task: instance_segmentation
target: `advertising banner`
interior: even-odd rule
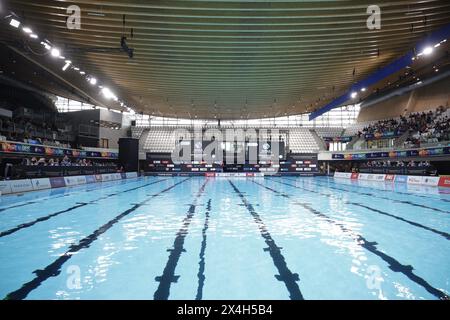
[[[345,178],[350,179],[352,174],[351,173],[341,172],[335,172],[334,175],[335,178]]]
[[[30,180],[32,181],[33,190],[51,189],[50,179],[48,178],[40,178],[38,179],[34,179]]]
[[[438,186],[440,178],[438,177],[430,177],[427,176],[423,177],[423,182],[422,180],[423,185],[432,186]]]
[[[64,177],[52,177],[54,178],[50,178],[50,183],[52,188],[66,187],[64,186],[66,186]]]
[[[85,176],[86,178],[86,183],[95,183],[96,181],[95,175],[89,175]]]
[[[12,193],[11,187],[10,185],[10,181],[8,180],[3,180],[5,181],[0,181],[0,190],[1,194],[7,194]]]
[[[23,179],[19,180],[11,180],[10,183],[11,190],[13,193],[17,193],[30,191],[33,190],[33,187],[30,179]]]
[[[396,175],[395,178],[395,182],[402,183],[406,183],[407,181],[407,176],[403,175]]]
[[[423,177],[421,176],[407,176],[407,183],[410,184],[423,184]]]
[[[440,177],[438,185],[441,187],[450,187],[450,176],[442,176],[444,177]]]
[[[15,153],[32,154],[46,156],[62,156],[66,155],[70,157],[83,158],[107,158],[118,159],[118,153],[110,152],[102,152],[86,151],[74,149],[70,149],[54,147],[39,145],[22,143],[14,142],[10,142],[2,141],[0,144],[0,151],[6,153]]]

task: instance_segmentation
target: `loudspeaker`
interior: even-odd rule
[[[136,120],[132,120],[131,122],[131,126],[136,126]]]
[[[139,139],[129,138],[119,138],[119,162],[124,168],[126,172],[135,171],[137,172],[139,170],[138,166],[139,160],[138,162],[139,154]]]

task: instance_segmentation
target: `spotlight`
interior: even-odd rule
[[[79,71],[80,69],[81,68],[75,67],[74,66],[74,70]]]
[[[113,98],[117,98],[116,97],[112,91],[107,87],[104,87],[101,91],[105,97],[105,98],[109,99]]]
[[[81,76],[82,75],[85,75],[85,72],[84,71],[80,71]]]
[[[366,88],[362,88],[361,91],[364,92],[366,91]]]
[[[352,100],[353,99],[357,97],[357,92],[352,92],[351,95]]]
[[[95,85],[97,83],[97,79],[93,77],[92,76],[89,80],[89,82],[91,85]]]
[[[59,57],[60,55],[60,50],[56,48],[52,48],[51,51],[51,55],[54,57]]]
[[[30,37],[34,39],[37,39],[39,37],[35,34],[30,34]]]
[[[433,52],[433,48],[429,46],[427,47],[423,50],[423,54],[425,55],[429,55]]]
[[[15,19],[11,19],[10,24],[12,26],[16,28],[18,28],[20,25],[20,21],[19,21]]]
[[[29,27],[23,27],[23,29],[22,29],[24,32],[29,34],[33,32],[32,31]]]

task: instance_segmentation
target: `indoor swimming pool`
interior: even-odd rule
[[[0,296],[9,299],[259,299],[448,299],[450,291],[450,193],[448,189],[379,182],[355,182],[324,177],[209,178],[199,177],[147,177],[5,196],[0,197]]]

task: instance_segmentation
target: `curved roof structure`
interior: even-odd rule
[[[237,119],[269,117],[311,112],[332,101],[354,83],[401,56],[426,35],[450,22],[450,2],[429,0],[421,1],[375,1],[381,10],[381,29],[369,30],[366,23],[369,16],[366,9],[373,2],[344,0],[330,1],[210,1],[206,0],[170,1],[161,0],[147,1],[132,0],[128,1],[109,0],[105,1],[80,0],[71,2],[47,0],[33,1],[9,1],[8,7],[52,42],[66,52],[70,59],[99,78],[107,80],[120,98],[144,113],[171,117]],[[67,7],[72,3],[81,8],[81,30],[67,29]],[[92,49],[118,47],[122,36],[126,37],[127,45],[135,50],[131,60],[126,54],[115,52],[96,52]],[[3,39],[12,40],[17,36],[4,29],[0,34]]]

